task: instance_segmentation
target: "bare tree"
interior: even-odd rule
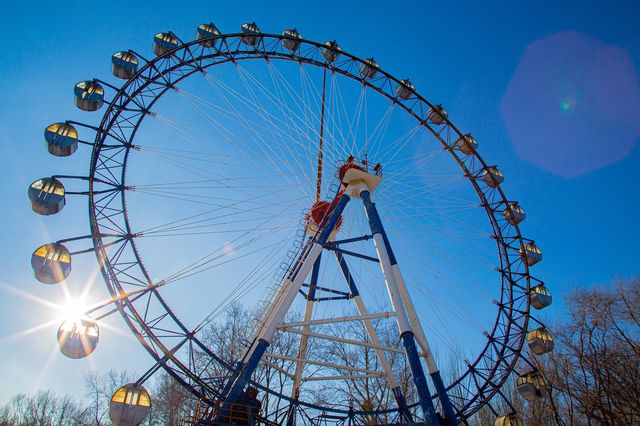
[[[610,287],[576,290],[566,298],[570,313],[568,321],[555,327],[556,348],[542,367],[559,399],[559,409],[561,417],[567,419],[567,424],[584,425],[624,425],[640,424],[640,279],[620,281]]]
[[[221,321],[213,322],[205,332],[203,340],[207,347],[226,363],[232,366],[240,360],[251,343],[258,313],[245,308],[240,305],[234,305],[227,309]],[[261,363],[254,374],[252,379],[280,393],[286,393],[291,385],[291,381],[283,371],[290,371],[292,362],[285,359],[271,359],[268,364]],[[298,337],[285,333],[277,333],[270,346],[270,351],[282,355],[292,357],[296,355]],[[199,357],[201,368],[212,380],[218,379],[221,384],[229,377],[230,372],[218,363],[212,362],[206,354],[202,353]],[[269,398],[269,394],[262,394],[262,405],[269,412],[281,411],[283,401],[279,398]],[[288,321],[295,318],[287,317]]]
[[[551,399],[526,403],[519,395],[512,379],[501,390],[509,396],[514,409],[521,414],[527,426],[574,425],[640,425],[640,279],[616,282],[611,287],[576,290],[567,296],[568,317],[551,328],[555,337],[555,351],[542,356],[529,356],[544,375],[551,389]],[[104,374],[94,372],[86,376],[87,398],[85,407],[66,396],[60,396],[48,389],[31,396],[16,394],[0,411],[0,426],[99,425],[109,424],[108,409],[111,396],[121,385],[134,381],[130,374],[111,370]],[[351,403],[356,410],[383,410],[395,407],[395,400],[383,377],[363,377],[355,380],[329,381],[312,389],[310,396],[318,403]],[[228,310],[222,321],[211,325],[204,339],[213,352],[230,364],[238,361],[250,343],[250,326],[256,316],[239,305]],[[167,374],[162,372],[150,389],[153,400],[153,411],[145,425],[177,425],[194,408],[196,401]],[[379,361],[374,349],[333,341],[317,341],[309,344],[309,357],[352,368],[333,372],[347,375],[354,371],[380,371]],[[291,379],[281,371],[292,371],[292,361],[297,355],[299,337],[290,333],[278,333],[272,344],[272,352],[286,356],[261,366],[254,376],[254,380],[282,393],[290,391]],[[416,398],[405,358],[399,353],[389,355],[389,362],[408,401],[413,402]],[[352,323],[345,327],[328,326],[321,332],[348,339],[368,342],[368,335],[360,323]],[[383,346],[399,347],[397,332],[390,321],[378,321],[374,324]],[[211,378],[226,378],[229,372],[202,353],[201,366]],[[496,416],[491,410],[485,409],[468,421],[470,425],[491,424]],[[267,395],[263,395],[263,405],[271,410],[282,408],[279,397],[270,402]],[[366,423],[394,421],[384,416],[363,418]],[[510,410],[503,402],[492,401],[494,408],[501,412]],[[322,367],[309,364],[307,374],[312,374]]]
[[[569,312],[567,317],[550,327],[555,341],[555,349],[546,355],[538,356],[528,353],[528,357],[543,374],[551,392],[547,399],[526,402],[518,393],[515,386],[515,377],[507,382],[501,391],[509,397],[516,412],[520,414],[527,426],[573,425],[578,426],[605,425],[640,425],[640,279],[615,282],[610,286],[587,289],[577,289],[567,295],[566,302]],[[488,424],[492,414],[487,410],[482,410],[469,421],[473,426]],[[501,412],[509,412],[509,408],[497,401],[491,403]],[[521,365],[521,370],[531,369],[530,366]]]
[[[188,390],[184,389],[175,379],[168,374],[163,372],[157,377],[152,390],[153,396],[153,404],[152,413],[146,423],[170,426],[175,426],[180,425],[182,420],[190,414],[197,402]]]
[[[342,405],[350,404],[356,411],[382,411],[395,408],[397,403],[385,377],[371,377],[353,371],[375,371],[382,372],[382,366],[375,350],[371,347],[351,345],[343,341],[350,340],[372,343],[366,330],[362,324],[358,322],[324,326],[323,333],[340,337],[341,341],[336,340],[317,342],[314,347],[317,358],[337,365],[341,365],[358,370],[338,369],[333,374],[362,376],[351,380],[336,380],[328,381],[313,392],[316,402],[334,404],[338,403]],[[390,352],[386,354],[392,371],[408,403],[414,402],[416,397],[410,371],[404,356],[395,352]],[[396,327],[391,321],[379,320],[373,323],[381,345],[397,349],[401,347]],[[368,424],[392,421],[392,416],[385,414],[364,416],[363,421]],[[326,395],[330,395],[330,400],[325,399]]]
[[[87,419],[82,414],[84,410],[68,395],[61,396],[50,390],[42,390],[31,396],[20,394],[13,397],[5,406],[0,409],[0,426],[48,426],[59,425],[64,426],[81,424]]]
[[[550,398],[526,403],[512,386],[508,392],[517,411],[522,415],[526,426],[548,426],[560,424],[581,426],[602,425],[640,425],[640,279],[614,282],[611,286],[586,289],[577,289],[566,296],[566,304],[569,310],[567,317],[551,328],[555,342],[554,352],[541,356],[528,355],[538,370],[543,373],[551,391]]]
[[[93,371],[85,375],[85,385],[87,392],[87,407],[83,415],[91,420],[87,424],[100,426],[110,424],[109,417],[109,406],[112,395],[122,386],[135,380],[132,375],[125,370],[120,371],[110,370],[105,373],[101,373],[97,371]]]

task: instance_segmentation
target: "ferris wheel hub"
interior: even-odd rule
[[[339,168],[338,175],[342,183],[345,187],[345,193],[350,196],[355,197],[360,197],[361,192],[366,190],[373,193],[382,181],[382,165],[376,164],[370,172],[368,160],[357,161],[351,155],[344,164]]]

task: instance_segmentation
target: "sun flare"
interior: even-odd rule
[[[81,319],[86,318],[86,313],[88,309],[87,305],[81,301],[77,300],[69,300],[58,308],[60,313],[60,318],[65,321],[72,321],[77,322]]]

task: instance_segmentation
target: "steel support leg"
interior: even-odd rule
[[[397,263],[391,247],[386,238],[383,226],[376,208],[372,201],[368,190],[364,190],[359,194],[363,201],[373,236],[381,267],[393,308],[396,313],[396,320],[412,373],[413,379],[418,395],[421,408],[427,425],[432,426],[439,426],[439,421],[433,403],[414,339],[414,333],[405,309],[392,266],[392,262]]]
[[[316,290],[321,262],[321,255],[319,255],[315,262],[311,273],[311,277],[303,321],[310,321],[313,313],[314,300],[316,296]],[[297,361],[292,387],[292,391],[291,395],[292,399],[287,420],[287,426],[295,426],[295,406],[298,400],[299,393],[299,389],[303,371],[305,364],[301,361]],[[301,334],[297,358],[304,359],[306,355],[309,335]],[[310,329],[310,325],[303,325],[302,330],[308,332]]]
[[[388,384],[396,399],[400,411],[409,422],[413,421],[411,414],[406,406],[406,401],[398,384],[395,379],[390,365],[387,359],[386,355],[382,349],[375,349],[376,354],[385,372]],[[369,313],[361,297],[357,286],[351,274],[343,254],[338,251],[334,251],[335,256],[341,271],[350,291],[357,309],[360,316],[366,317]],[[372,343],[378,347],[382,346],[379,339],[372,322],[370,319],[363,319],[363,324]]]
[[[319,255],[313,266],[309,288],[303,320],[307,322],[311,320],[313,313],[313,307],[316,294],[316,289],[321,261],[321,255]],[[295,370],[291,396],[295,398],[299,390],[300,383],[304,366],[304,362],[298,361]],[[298,353],[297,357],[300,359],[304,359],[306,355],[309,335],[302,334],[300,338]],[[301,329],[307,333],[310,329],[310,325],[304,325]]]
[[[440,374],[439,370],[437,370],[430,374],[435,387],[437,393],[440,400],[445,417],[451,426],[458,426],[458,420],[455,411],[446,391],[446,389]]]
[[[415,308],[407,290],[406,285],[399,268],[396,260],[393,256],[391,261],[402,299],[415,334],[416,341],[421,348],[424,354],[424,358],[430,375],[434,384],[438,397],[441,403],[444,414],[450,425],[454,426],[458,425],[457,417],[453,406],[447,393],[438,368],[434,359],[423,329],[419,321]],[[386,234],[384,234],[384,240],[387,245],[389,244]]]
[[[282,298],[275,300],[267,317],[267,321],[260,329],[253,344],[245,355],[246,362],[230,387],[225,398],[225,403],[231,403],[239,397],[250,379],[271,342],[278,325],[282,322],[292,303],[302,286],[304,280],[322,251],[339,218],[350,198],[347,194],[342,194],[332,213],[324,225],[322,231],[308,252],[303,252],[300,259],[294,266],[292,271],[283,281],[283,286]],[[227,410],[222,410],[217,419],[223,419]]]

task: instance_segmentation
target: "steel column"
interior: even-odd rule
[[[458,425],[458,420],[455,411],[446,391],[446,389],[440,374],[439,369],[434,372],[430,373],[433,382],[437,393],[440,400],[445,417],[452,426]]]
[[[342,253],[338,251],[333,251],[337,260],[342,273],[348,286],[359,314],[364,318],[362,321],[369,337],[371,341],[374,345],[381,346],[380,342],[374,327],[370,319],[367,319],[368,311],[359,293],[359,291]],[[386,355],[382,349],[376,347],[375,351],[385,373],[389,387],[392,391],[396,399],[399,409],[409,421],[412,421],[411,413],[407,410],[405,400],[399,385],[396,381],[388,361]]]
[[[304,321],[308,322],[312,319],[313,307],[321,261],[321,253],[316,260],[313,266],[305,310]],[[291,394],[292,399],[291,407],[287,421],[287,426],[295,426],[295,405],[299,395],[299,389],[302,375],[305,365],[302,361],[297,361],[293,379]],[[297,359],[304,359],[306,355],[309,336],[304,334],[300,336],[300,340]],[[309,331],[310,325],[306,324],[301,328],[305,331]]]
[[[380,230],[385,244],[388,248],[389,256],[392,270],[396,280],[401,298],[405,307],[408,318],[414,333],[414,338],[422,350],[425,361],[441,404],[446,419],[454,426],[458,424],[457,417],[454,409],[445,387],[425,334],[412,301],[410,297],[403,277],[397,262],[397,259],[392,251],[388,238],[385,231],[380,224]]]
[[[397,281],[401,297],[403,301],[412,326],[415,334],[416,340],[424,353],[424,358],[441,404],[445,417],[452,426],[459,425],[456,414],[443,382],[438,368],[434,359],[423,329],[412,301],[408,293],[404,279],[397,264],[398,263],[391,265]],[[385,234],[385,241],[388,245],[388,239]]]
[[[364,190],[359,194],[363,201],[373,236],[375,245],[391,302],[396,314],[396,320],[412,373],[413,379],[419,398],[421,408],[427,425],[432,426],[440,425],[438,419],[415,343],[413,330],[408,319],[392,266],[397,263],[391,247],[386,238],[383,226],[375,205],[372,201],[368,190]]]
[[[277,327],[283,320],[291,304],[301,288],[303,283],[327,242],[339,218],[350,198],[347,194],[342,194],[334,210],[308,253],[303,252],[291,272],[283,281],[283,297],[279,300],[275,300],[267,317],[267,323],[262,326],[251,347],[244,358],[246,361],[229,390],[225,398],[225,402],[232,402],[239,397],[253,374],[260,360],[270,344]],[[217,418],[221,418],[225,415],[221,413]]]

